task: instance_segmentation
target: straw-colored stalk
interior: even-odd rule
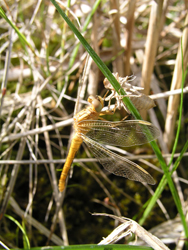
[[[188,62],[188,12],[185,21],[184,29],[182,34],[182,38],[180,39],[178,51],[173,75],[171,87],[171,91],[172,91],[181,87],[182,77],[182,56],[183,56],[183,63],[184,71],[187,66]],[[174,129],[176,120],[176,116],[178,111],[179,103],[179,99],[180,99],[179,95],[174,95],[176,96],[170,96],[169,99],[168,104],[166,121],[164,139],[167,144],[169,149],[171,148],[173,139],[174,139]],[[183,55],[182,54],[181,49],[181,45],[182,47]],[[181,42],[182,39],[182,44]]]
[[[157,50],[159,34],[161,25],[160,19],[162,18],[163,0],[158,0],[160,1],[153,1],[152,3],[152,7],[149,21],[149,25],[146,43],[145,47],[145,54],[143,66],[142,71],[141,87],[145,88],[144,89],[144,94],[148,95],[150,90],[150,86],[151,78],[153,71],[155,60]],[[142,116],[144,120],[146,116],[146,112],[142,112]]]

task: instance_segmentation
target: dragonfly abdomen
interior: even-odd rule
[[[76,133],[73,137],[71,144],[66,161],[63,168],[60,178],[59,183],[59,191],[62,192],[64,190],[65,186],[66,179],[70,168],[74,158],[81,145],[82,141],[83,141],[81,137]]]

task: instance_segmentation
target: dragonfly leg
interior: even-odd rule
[[[113,115],[115,112],[114,108],[113,110],[108,110],[100,112],[99,116],[100,115],[100,116],[105,115]],[[100,118],[101,117],[99,117],[99,118]]]
[[[107,121],[107,120],[101,117],[98,117],[99,120]]]
[[[107,91],[103,97],[104,101],[106,97],[109,92],[109,90],[107,90]]]
[[[121,121],[123,121],[127,119],[130,115],[130,114],[126,115]]]

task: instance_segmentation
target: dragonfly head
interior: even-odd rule
[[[88,101],[90,103],[91,103],[97,112],[100,112],[104,106],[104,102],[102,97],[100,96],[89,96]]]

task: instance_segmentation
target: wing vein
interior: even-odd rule
[[[94,141],[82,133],[82,137],[84,141],[88,147],[104,168],[111,173],[112,173],[119,176],[125,177],[131,180],[148,183],[149,184],[155,184],[155,182],[152,176],[146,171],[138,165],[135,163],[127,159],[112,152],[106,148],[95,141]]]

